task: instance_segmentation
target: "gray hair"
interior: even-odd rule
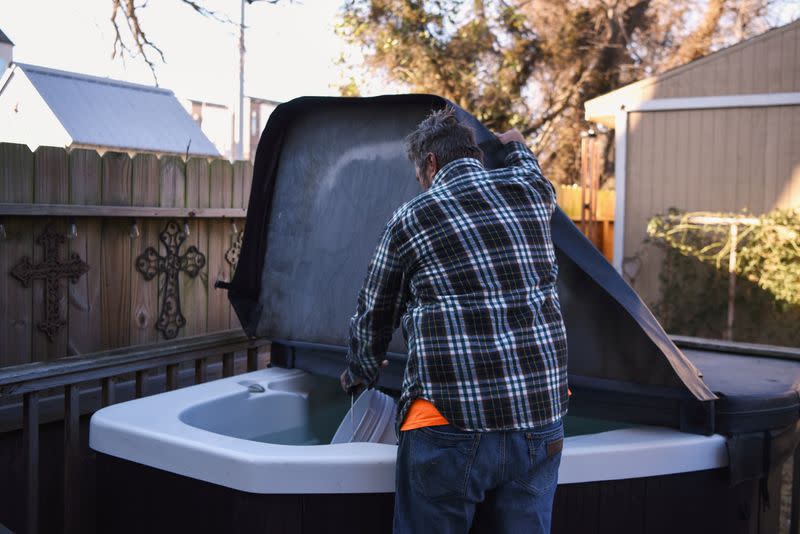
[[[475,134],[471,127],[458,121],[453,108],[449,106],[440,110],[434,111],[418,125],[417,129],[405,138],[407,155],[420,171],[425,171],[425,158],[428,153],[433,153],[436,157],[440,168],[454,160],[462,158],[473,158],[483,161],[483,155],[475,140]]]

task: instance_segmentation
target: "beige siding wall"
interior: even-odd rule
[[[624,233],[624,253],[628,273],[635,271],[633,285],[646,302],[651,305],[658,300],[658,277],[662,258],[654,247],[643,244],[647,222],[652,216],[673,207],[688,211],[740,212],[744,210],[758,214],[780,207],[800,207],[800,105],[762,108],[741,108],[635,113],[629,113],[628,154],[626,178],[626,213]]]
[[[800,23],[796,22],[766,33],[662,75],[651,89],[651,98],[686,97],[800,91]]]

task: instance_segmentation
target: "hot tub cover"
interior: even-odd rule
[[[292,364],[329,375],[341,371],[347,344],[348,324],[369,261],[385,223],[397,207],[421,192],[404,150],[403,139],[431,110],[453,105],[460,118],[474,128],[488,168],[502,167],[504,150],[497,138],[471,115],[444,99],[433,95],[394,95],[369,98],[302,97],[278,106],[271,116],[259,142],[240,259],[229,288],[229,297],[245,331],[252,336],[267,337],[277,342],[272,357],[279,360],[290,349]],[[550,222],[559,262],[559,291],[568,334],[570,386],[587,393],[580,397],[597,406],[613,404],[619,407],[617,417],[635,422],[665,424],[708,433],[713,431],[715,397],[692,362],[674,345],[640,298],[559,208]],[[398,332],[390,345],[390,359],[399,360],[381,383],[398,388],[405,345]]]

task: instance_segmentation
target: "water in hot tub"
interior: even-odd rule
[[[307,417],[297,421],[297,425],[291,427],[254,436],[248,439],[266,443],[292,445],[309,445],[328,444],[342,421],[349,411],[351,404],[350,396],[343,394],[339,388],[338,380],[315,376],[308,400],[309,406]],[[565,419],[565,437],[597,433],[632,426],[616,421],[568,415]],[[385,389],[384,392],[392,396],[397,400],[399,393]]]
[[[343,394],[340,389],[339,395],[327,397],[325,402],[316,402],[311,408],[307,419],[300,421],[298,425],[280,431],[270,432],[252,437],[251,440],[267,443],[290,445],[317,445],[330,443],[340,423],[349,410],[351,401],[349,396]]]

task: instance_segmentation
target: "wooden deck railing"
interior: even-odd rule
[[[21,365],[0,369],[0,399],[21,395],[23,416],[22,423],[26,486],[25,491],[25,531],[32,534],[39,530],[40,395],[54,388],[63,388],[64,405],[63,416],[64,435],[63,514],[63,532],[79,532],[79,505],[77,496],[81,473],[80,410],[80,392],[90,384],[100,385],[102,407],[115,403],[116,378],[133,374],[136,398],[146,395],[146,372],[164,368],[167,391],[178,387],[179,367],[184,362],[194,362],[193,383],[201,383],[209,378],[208,359],[221,356],[223,378],[234,375],[234,359],[237,352],[246,352],[246,371],[258,370],[259,365],[258,350],[270,343],[265,339],[248,339],[241,331],[227,331],[149,345],[129,347],[52,361]]]

